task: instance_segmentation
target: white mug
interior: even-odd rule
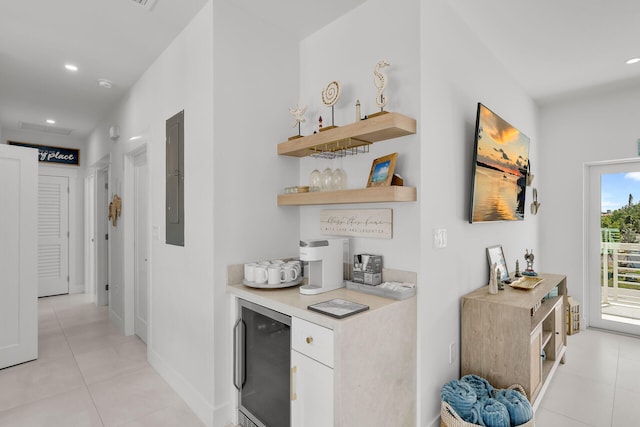
[[[285,273],[283,269],[278,265],[273,265],[268,268],[268,284],[273,285],[278,285],[285,281]]]
[[[263,265],[259,265],[254,268],[254,279],[255,283],[262,284],[267,282],[268,280],[268,268]]]
[[[297,270],[296,270],[294,266],[287,264],[285,264],[282,268],[283,273],[284,271],[285,282],[290,282],[294,281],[298,278],[299,274]]]
[[[293,267],[296,271],[297,272],[297,276],[299,277],[301,273],[301,264],[299,260],[290,260],[292,261],[288,261],[285,265],[288,265]]]
[[[280,259],[275,259],[277,260],[270,260],[271,264],[276,265],[281,265],[285,263],[284,261]]]
[[[248,263],[244,264],[244,277],[247,281],[251,282],[255,281],[255,276],[254,272],[255,272],[256,263]]]

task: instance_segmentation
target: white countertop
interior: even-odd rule
[[[363,293],[343,288],[315,295],[304,295],[299,292],[299,286],[277,289],[252,288],[241,283],[243,276],[243,264],[228,266],[228,277],[227,292],[236,296],[290,316],[294,316],[334,330],[340,324],[362,316],[366,316],[369,312],[382,309],[401,302],[396,300]],[[340,298],[369,306],[369,310],[340,319],[325,315],[309,310],[306,306],[330,300],[336,298]],[[415,273],[399,272],[392,270],[386,270],[388,275],[409,274],[415,277]],[[384,280],[402,280],[409,281],[411,280],[388,278]]]

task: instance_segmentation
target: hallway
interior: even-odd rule
[[[74,294],[39,299],[39,358],[35,361],[0,370],[0,427],[100,427],[124,426],[128,427],[163,426],[200,427],[201,423],[182,400],[146,361],[146,346],[138,337],[121,335],[108,319],[108,307],[95,307],[89,294]]]

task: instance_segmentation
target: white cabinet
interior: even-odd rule
[[[333,388],[334,382],[333,362],[334,352],[334,338],[332,330],[298,318],[293,317],[291,328],[291,427],[323,427],[333,425],[334,412],[333,408],[334,394]]]
[[[266,291],[242,286],[243,265],[230,266],[228,291],[236,296],[291,317],[290,381],[291,427],[356,427],[416,426],[416,368],[417,318],[415,297],[399,301],[356,292],[343,288],[319,295],[302,295],[297,287]],[[368,305],[370,310],[342,319],[337,319],[307,310],[308,305],[332,299],[340,298]],[[395,270],[386,273],[389,281],[418,281],[415,276],[398,275]]]
[[[333,402],[334,398],[333,387],[333,369],[294,350],[291,353],[291,427],[325,427],[333,425],[334,419]]]

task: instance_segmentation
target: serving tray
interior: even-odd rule
[[[295,280],[287,282],[280,283],[274,285],[266,283],[259,283],[247,281],[246,279],[243,279],[243,284],[248,287],[266,289],[277,289],[295,286],[303,282],[304,277],[300,276]]]
[[[525,290],[534,289],[538,285],[544,281],[544,279],[539,277],[531,276],[524,276],[508,284],[512,287],[520,289],[527,289]]]

